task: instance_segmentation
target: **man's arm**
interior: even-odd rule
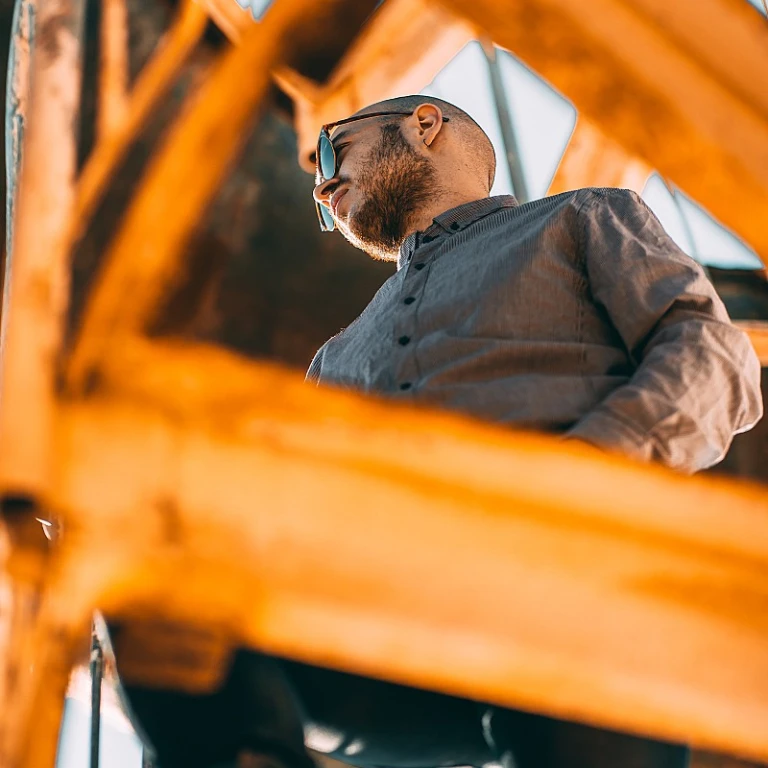
[[[309,383],[319,384],[322,365],[322,361],[325,348],[324,344],[315,355],[309,367],[305,376],[305,381]]]
[[[604,307],[638,367],[631,379],[580,420],[566,435],[643,460],[655,460],[690,474],[722,460],[735,434],[750,429],[761,417],[760,365],[747,336],[732,325],[724,306],[700,266],[679,249],[641,199],[627,189],[584,192],[592,196],[580,208],[581,241],[589,283],[595,302]]]

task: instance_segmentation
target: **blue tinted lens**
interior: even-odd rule
[[[325,134],[321,134],[319,142],[318,166],[322,179],[326,181],[333,178],[336,172],[336,161],[335,152],[330,140]]]
[[[335,222],[328,208],[323,205],[318,203],[317,208],[327,231],[333,231],[335,228]]]

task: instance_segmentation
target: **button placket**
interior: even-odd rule
[[[417,302],[423,292],[428,270],[426,270],[429,259],[428,255],[418,252],[424,249],[420,246],[416,246],[409,255],[401,291],[401,301],[396,317],[393,338],[395,364],[395,385],[401,391],[405,392],[413,388],[418,379],[418,371],[415,359],[415,350],[417,339],[416,318]],[[426,236],[421,243],[428,244],[437,238]]]

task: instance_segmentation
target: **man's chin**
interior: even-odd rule
[[[393,261],[397,261],[399,254],[399,249],[393,249],[378,242],[376,238],[371,236],[367,233],[356,228],[348,217],[344,220],[337,220],[337,228],[347,241],[355,247],[363,251],[376,260]]]

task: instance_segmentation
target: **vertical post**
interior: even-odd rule
[[[100,140],[116,133],[124,122],[128,111],[128,73],[129,69],[128,56],[128,18],[126,0],[102,0],[100,42],[101,60],[99,86],[98,136]]]
[[[6,253],[10,254],[12,243],[18,181],[21,167],[21,150],[27,114],[30,83],[30,65],[31,47],[34,43],[36,0],[17,0],[14,7],[6,89],[5,137],[6,181]]]
[[[104,663],[102,648],[94,627],[92,634],[90,660],[91,690],[90,766],[90,768],[99,768],[101,709],[101,699]]]
[[[527,202],[530,198],[526,182],[518,143],[511,115],[510,106],[503,83],[497,55],[496,48],[490,40],[482,40],[482,46],[488,66],[490,82],[498,117],[513,189],[513,193],[521,203]]]
[[[690,245],[690,251],[689,255],[696,261],[700,261],[700,256],[690,221],[682,205],[677,188],[668,180],[664,177],[661,177],[664,184],[674,203],[677,210],[687,238]]]
[[[74,199],[77,115],[80,97],[83,0],[16,0],[16,24],[10,59],[8,102],[6,106],[9,234],[4,274],[4,292],[0,332],[0,519],[8,539],[7,583],[2,585],[6,606],[3,618],[8,627],[0,654],[0,694],[14,705],[0,709],[0,763],[6,768],[52,764],[74,642],[69,636],[58,636],[55,647],[46,648],[44,658],[30,657],[40,631],[40,614],[45,598],[48,574],[47,543],[35,518],[48,491],[58,357],[63,336],[69,285],[69,231]],[[34,717],[34,734],[28,721]]]
[[[21,172],[16,188],[7,191],[16,198],[12,242],[6,260],[5,295],[0,332],[0,496],[38,500],[45,495],[50,475],[50,442],[54,413],[56,370],[64,329],[69,288],[69,244],[76,166],[76,135],[81,79],[81,36],[84,0],[38,0],[34,45],[32,49],[29,100],[22,146]]]

